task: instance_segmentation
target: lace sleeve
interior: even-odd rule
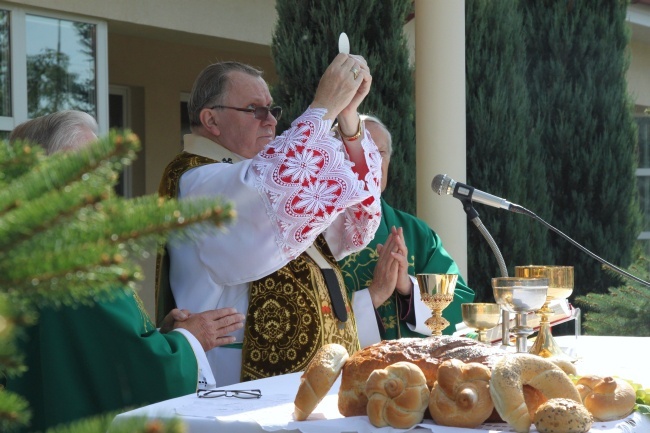
[[[252,166],[256,174],[255,187],[265,203],[268,218],[274,221],[276,241],[282,250],[290,257],[295,257],[305,250],[313,242],[317,235],[333,224],[339,215],[344,214],[345,244],[362,246],[373,237],[380,220],[379,190],[380,170],[380,158],[375,146],[364,139],[364,149],[368,156],[371,168],[365,180],[360,180],[354,171],[341,142],[335,138],[330,130],[332,122],[321,119],[326,111],[322,109],[308,109],[304,114],[294,121],[291,128],[275,140],[253,159]]]

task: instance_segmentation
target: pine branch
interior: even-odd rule
[[[0,215],[28,201],[33,200],[54,189],[61,188],[86,176],[100,166],[107,166],[116,170],[121,169],[122,165],[130,163],[135,157],[135,153],[140,147],[139,141],[133,133],[119,134],[112,130],[106,138],[100,139],[83,149],[75,152],[60,152],[42,160],[38,165],[24,175],[9,183],[7,187],[0,191]]]
[[[108,197],[112,192],[112,185],[118,178],[116,173],[108,167],[99,167],[97,170],[84,176],[83,179],[72,183],[66,187],[64,192],[57,190],[50,191],[38,198],[25,203],[21,206],[13,209],[0,218],[0,258],[4,249],[11,245],[15,247],[21,240],[28,239],[41,231],[53,226],[61,218],[71,214],[82,207]]]
[[[146,433],[185,433],[187,429],[180,419],[172,419],[164,422],[159,420],[151,420],[143,417],[139,418],[132,418],[115,425],[111,422],[120,412],[115,412],[85,419],[66,425],[48,429],[45,433]]]
[[[586,332],[596,335],[613,335],[650,336],[650,324],[646,318],[646,313],[650,308],[650,289],[638,283],[625,281],[628,283],[618,287],[610,287],[607,294],[599,293],[591,293],[575,298],[576,303],[587,307],[588,311],[585,315],[584,327]],[[648,260],[642,256],[629,268],[629,272],[643,279],[648,281]],[[605,272],[613,272],[607,268]]]
[[[5,142],[0,143],[0,185],[4,185],[26,173],[30,168],[38,163],[44,156],[44,150],[39,146],[26,145],[21,142],[15,142],[13,143]]]
[[[120,290],[135,289],[136,283],[143,279],[141,267],[132,259],[135,255],[144,256],[164,241],[188,240],[207,231],[213,232],[232,220],[235,214],[231,207],[217,199],[207,199],[178,201],[160,199],[154,195],[129,200],[113,197],[112,187],[117,177],[116,172],[133,159],[140,144],[134,134],[121,135],[112,131],[107,138],[97,141],[81,152],[62,152],[43,159],[41,151],[26,144],[1,144],[0,149],[0,164],[4,174],[0,178],[0,309],[0,372],[9,378],[21,374],[25,368],[16,344],[25,334],[25,327],[34,321],[36,306],[89,303],[113,296]],[[27,403],[19,397],[0,388],[0,431],[10,431],[26,425],[29,419]],[[103,419],[86,421],[51,431],[62,432],[105,432],[113,416]],[[179,430],[178,423],[162,424],[158,422],[143,421],[136,427],[117,428],[111,431],[174,432]]]
[[[161,235],[172,229],[183,229],[202,221],[202,225],[193,227],[191,231],[174,231],[173,239],[180,239],[202,235],[231,220],[234,214],[228,206],[214,205],[214,200],[187,200],[179,202],[174,200],[162,200],[154,196],[148,196],[134,200],[115,199],[106,204],[98,204],[88,211],[81,212],[77,220],[67,225],[57,227],[50,232],[31,238],[22,246],[10,250],[10,254],[0,262],[0,286],[14,286],[25,280],[42,282],[56,278],[63,278],[70,272],[74,272],[99,264],[119,264],[124,260],[128,250],[150,240],[160,240]],[[213,224],[206,224],[209,219]]]
[[[26,400],[20,396],[14,393],[2,390],[0,390],[0,431],[9,433],[21,427],[27,426],[31,417],[31,413],[28,408],[28,404]]]

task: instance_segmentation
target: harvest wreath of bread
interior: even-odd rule
[[[528,433],[532,420],[531,413],[536,413],[537,408],[527,406],[524,394],[524,386],[528,385],[540,394],[546,400],[557,398],[570,399],[582,405],[580,394],[567,374],[559,367],[552,362],[539,356],[523,353],[503,357],[492,369],[490,383],[490,392],[494,406],[501,417],[519,433]]]
[[[438,336],[426,338],[405,338],[397,340],[386,340],[367,347],[350,356],[343,368],[338,397],[338,407],[341,414],[345,416],[353,416],[366,415],[368,400],[365,391],[366,383],[370,375],[374,370],[383,369],[397,362],[404,361],[416,364],[422,371],[427,381],[427,385],[431,390],[436,380],[439,366],[446,359],[456,359],[466,362],[476,362],[481,363],[491,368],[506,352],[496,347],[491,347],[472,339],[462,337],[446,336]]]
[[[414,364],[407,362],[397,362],[383,369],[376,370],[371,373],[366,383],[365,391],[368,398],[367,413],[370,422],[376,427],[390,426],[396,428],[409,428],[422,421],[429,399],[429,389],[426,383],[426,379],[420,368]]]
[[[329,391],[339,375],[342,367],[349,357],[347,350],[341,345],[332,343],[324,345],[319,349],[303,374],[301,378],[301,382],[294,403],[295,407],[294,412],[295,420],[302,421],[307,418]]]

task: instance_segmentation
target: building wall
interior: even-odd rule
[[[631,51],[631,61],[627,76],[628,80],[628,89],[632,97],[636,104],[641,106],[650,107],[650,44],[640,40],[632,40],[630,45]]]
[[[175,36],[179,38],[189,38],[191,34],[203,35],[259,44],[268,45],[276,19],[275,0],[107,0],[7,0],[11,3],[99,18],[122,23],[130,23],[150,28],[140,28],[140,33],[151,32],[157,28],[183,32],[188,34]]]

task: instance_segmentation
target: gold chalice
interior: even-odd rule
[[[537,277],[548,278],[549,284],[546,301],[540,310],[537,312],[540,316],[540,328],[534,344],[528,352],[544,357],[558,356],[567,357],[552,336],[549,318],[553,311],[549,306],[551,300],[566,299],[571,295],[574,285],[574,268],[571,266],[538,266],[530,265],[528,266],[515,266],[515,276],[531,278]]]
[[[450,323],[446,319],[442,317],[442,312],[453,300],[455,287],[458,276],[457,274],[417,274],[416,276],[420,290],[422,301],[432,310],[432,316],[424,322],[432,331],[432,335],[437,336],[442,335],[442,330],[448,327]]]
[[[502,308],[510,313],[516,313],[516,326],[509,330],[516,335],[516,349],[518,353],[527,352],[527,337],[533,333],[533,329],[526,325],[527,318],[526,313],[536,311],[543,306],[546,300],[548,287],[548,279],[541,278],[500,277],[492,279],[492,286],[495,300]]]
[[[487,330],[491,329],[498,325],[501,314],[501,307],[495,303],[461,303],[461,309],[463,321],[468,327],[476,329],[478,333],[478,341],[488,344],[487,335]]]

